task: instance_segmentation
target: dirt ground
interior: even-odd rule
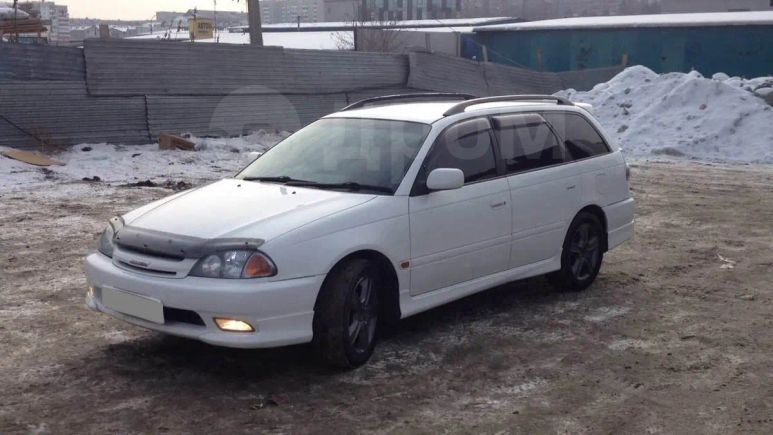
[[[477,432],[482,433],[773,433],[773,167],[638,162],[632,178],[638,203],[636,240],[607,255],[599,280],[587,293],[571,294],[552,291],[541,278],[496,288],[403,321],[394,335],[381,342],[370,364],[353,372],[334,372],[315,365],[306,346],[260,351],[227,350],[153,333],[87,310],[84,305],[85,285],[82,263],[108,218],[170,193],[166,189],[113,187],[98,183],[80,183],[36,191],[0,192],[0,433],[240,433],[247,432],[324,433],[374,432],[383,433]]]

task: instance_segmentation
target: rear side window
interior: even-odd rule
[[[463,171],[466,183],[470,183],[496,177],[497,175],[496,163],[490,131],[490,125],[487,119],[481,118],[461,122],[450,127],[444,131],[435,143],[426,160],[423,175],[423,181],[432,170],[439,168],[457,168]]]
[[[571,160],[578,160],[605,154],[610,153],[609,148],[593,125],[583,117],[579,115],[570,113],[547,113],[542,115],[550,122],[556,132],[564,141],[564,145]]]
[[[513,174],[564,163],[563,151],[556,137],[544,119],[539,114],[518,114],[514,115],[497,116],[493,118],[494,128],[498,141],[502,158],[505,163],[508,174]]]

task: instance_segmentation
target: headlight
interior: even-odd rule
[[[108,225],[103,232],[99,240],[98,245],[98,251],[108,257],[112,258],[113,254],[114,246],[113,241],[114,235],[114,231],[111,226]]]
[[[123,227],[124,223],[122,217],[115,217],[109,220],[109,224],[103,232],[98,243],[98,251],[112,259],[114,248],[114,239],[117,232]]]
[[[276,275],[277,271],[273,261],[267,256],[261,252],[246,250],[231,250],[229,251],[217,252],[205,256],[200,259],[191,271],[190,275],[200,277],[234,279],[246,279],[268,277]]]

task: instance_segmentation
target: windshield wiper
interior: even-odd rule
[[[307,182],[304,180],[300,180],[287,176],[267,176],[265,177],[244,177],[243,180],[248,181],[272,182],[286,183],[291,182]]]
[[[324,189],[343,189],[351,191],[372,191],[391,194],[395,194],[392,188],[375,185],[363,184],[355,182],[331,183],[321,183],[309,181],[292,180],[286,183],[287,185],[301,187],[310,187]]]

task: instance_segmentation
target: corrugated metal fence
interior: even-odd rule
[[[294,50],[271,47],[178,43],[159,41],[94,41],[87,41],[84,49],[0,44],[0,145],[27,148],[41,145],[68,145],[87,142],[148,143],[164,132],[219,136],[236,136],[262,128],[297,129],[354,101],[369,97],[426,90],[472,93],[479,96],[514,93],[552,93],[572,85],[569,81],[583,84],[608,80],[616,71],[587,72],[581,77],[539,72],[490,64],[483,64],[449,56],[426,53],[411,53],[407,55],[340,51]]]

